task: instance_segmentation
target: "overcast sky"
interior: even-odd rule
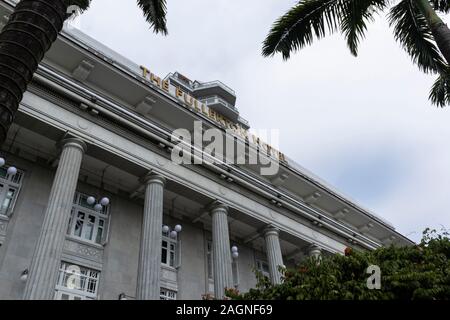
[[[281,57],[265,58],[261,56],[261,44],[274,21],[297,1],[289,0],[168,0],[168,37],[156,35],[150,31],[134,1],[94,0],[91,9],[81,18],[80,29],[138,64],[146,65],[155,73],[162,76],[177,70],[190,78],[203,81],[220,80],[235,90],[238,98],[237,107],[253,128],[280,129],[280,147],[283,152],[357,202],[394,224],[399,232],[418,242],[425,227],[450,228],[450,108],[439,109],[431,105],[427,97],[435,76],[424,75],[410,62],[409,58],[395,41],[384,16],[379,16],[371,26],[357,58],[351,56],[342,37],[338,34],[319,41],[294,55],[287,61],[282,61]]]

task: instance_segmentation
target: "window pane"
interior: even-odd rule
[[[212,263],[211,254],[208,254],[207,258],[208,270],[208,278],[212,280],[213,278],[213,272]]]
[[[174,267],[175,263],[175,257],[174,252],[171,251],[170,254],[170,266],[173,267]]]
[[[71,230],[73,217],[74,213],[74,211],[72,208],[70,216],[69,221],[67,232],[67,234],[70,234]]]
[[[81,289],[81,278],[79,274],[74,271],[68,271],[70,272],[65,274],[64,286],[70,289],[74,289],[77,290]]]
[[[167,249],[163,248],[162,249],[161,261],[163,264],[167,264]]]
[[[212,256],[212,242],[208,241],[207,244],[207,265],[208,279],[213,280],[213,273]]]
[[[96,242],[96,243],[101,244],[102,242],[103,232],[103,228],[101,228],[99,227],[97,231]]]
[[[77,296],[83,298],[83,294],[81,297],[79,292],[86,292],[90,298],[93,298],[97,291],[98,280],[99,272],[97,271],[75,265],[70,265],[63,262],[61,265],[59,277],[60,279],[56,285],[64,287],[69,290],[68,295],[72,298],[73,296]],[[76,295],[71,294],[70,290],[73,290]]]
[[[161,289],[160,292],[160,300],[176,300],[176,292],[164,289]]]
[[[9,188],[1,205],[0,212],[0,213],[5,214],[7,214],[10,207],[13,199],[17,189]]]
[[[78,212],[78,215],[75,227],[74,234],[76,236],[81,237],[81,234],[83,226],[85,215],[84,213],[80,212]]]
[[[88,284],[87,291],[91,293],[95,293],[96,287],[96,282],[98,282],[94,279],[89,279]]]
[[[95,220],[96,219],[95,216],[89,215],[88,220],[83,229],[83,238],[89,240],[93,240],[93,236]]]
[[[82,290],[87,291],[87,277],[85,275],[81,275],[80,278],[79,285],[79,289]]]
[[[232,265],[232,269],[233,281],[234,285],[238,285],[239,281],[239,279],[238,264],[236,260],[233,260]]]
[[[23,174],[22,172],[18,171],[15,175],[11,177],[11,180],[13,183],[20,184]]]

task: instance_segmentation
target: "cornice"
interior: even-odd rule
[[[326,217],[321,213],[314,209],[308,207],[293,198],[294,204],[287,202],[290,197],[282,194],[284,193],[269,186],[261,186],[265,188],[272,189],[272,193],[267,193],[267,191],[260,187],[255,186],[255,181],[257,185],[261,184],[265,185],[263,181],[258,181],[253,177],[248,176],[238,168],[232,168],[233,173],[228,173],[231,175],[238,181],[243,181],[243,179],[247,179],[247,188],[249,187],[258,194],[268,197],[274,197],[274,193],[281,195],[280,201],[288,209],[309,219],[316,219],[320,216],[322,219],[324,227],[331,227],[331,230],[335,229],[340,237],[353,239],[357,242],[361,243],[362,246],[369,248],[375,248],[381,246],[381,244],[362,236],[354,236],[354,231],[344,225],[330,220],[332,219]],[[137,118],[133,120],[140,125],[143,125],[147,120]],[[168,133],[161,128],[156,128],[161,134],[161,136],[168,136]],[[120,114],[121,113],[120,106],[117,107],[115,111]],[[129,121],[126,116],[122,114],[124,121]],[[239,173],[242,177],[234,176]],[[149,126],[147,124],[144,128]],[[70,82],[67,78],[66,81]],[[151,126],[155,129],[153,125]]]

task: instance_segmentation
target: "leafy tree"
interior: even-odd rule
[[[258,274],[258,286],[247,293],[242,294],[234,290],[227,291],[227,296],[232,299],[239,300],[381,300],[397,299],[408,300],[424,299],[439,300],[450,300],[450,242],[449,235],[445,230],[442,234],[426,229],[421,243],[415,246],[401,247],[384,247],[373,251],[361,252],[347,249],[344,255],[337,255],[323,258],[320,262],[313,258],[307,259],[294,269],[283,270],[284,275],[282,284],[272,285],[268,279]],[[367,280],[370,275],[365,272],[370,265],[378,265],[381,270],[381,289],[368,289]]]
[[[450,10],[450,2],[446,0],[402,0],[394,5],[393,1],[385,0],[300,0],[297,4],[275,22],[263,44],[263,56],[271,56],[277,53],[281,53],[284,59],[289,59],[292,53],[312,44],[315,38],[319,39],[324,37],[327,33],[341,32],[347,41],[347,45],[353,55],[357,56],[359,43],[364,38],[368,23],[373,22],[376,15],[389,9],[388,18],[396,39],[410,56],[413,62],[425,73],[438,74],[438,78],[432,87],[429,97],[432,103],[438,106],[443,107],[450,104],[450,73],[449,69],[450,57],[450,30],[436,12],[447,14]]]

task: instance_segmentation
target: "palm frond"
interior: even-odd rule
[[[166,16],[167,12],[166,1],[164,0],[138,0],[137,2],[139,7],[141,8],[146,19],[156,33],[160,32],[164,35],[167,35],[168,33],[166,22]]]
[[[442,71],[437,79],[433,85],[430,92],[429,98],[431,102],[439,107],[444,107],[450,104],[450,70],[448,66]]]
[[[339,0],[305,0],[300,2],[275,22],[263,44],[263,55],[268,56],[273,55],[278,52],[281,53],[284,59],[289,59],[291,52],[296,51],[313,42],[314,36],[319,39],[325,36],[327,29],[330,34],[334,32],[338,29],[339,9]]]
[[[340,24],[341,30],[347,40],[347,44],[352,54],[355,56],[357,55],[357,50],[360,40],[364,38],[364,34],[367,29],[367,22],[372,22],[374,19],[374,14],[386,8],[387,0],[348,0],[342,1],[341,16],[341,22]]]
[[[418,65],[419,68],[426,73],[436,73],[445,68],[446,64],[443,59],[435,43],[430,29],[424,16],[419,10],[413,0],[403,0],[391,9],[389,15],[389,19],[390,25],[394,27],[394,37],[398,41],[411,57],[413,62]]]
[[[450,11],[450,1],[448,0],[430,0],[430,2],[434,10],[444,13],[449,13]]]

